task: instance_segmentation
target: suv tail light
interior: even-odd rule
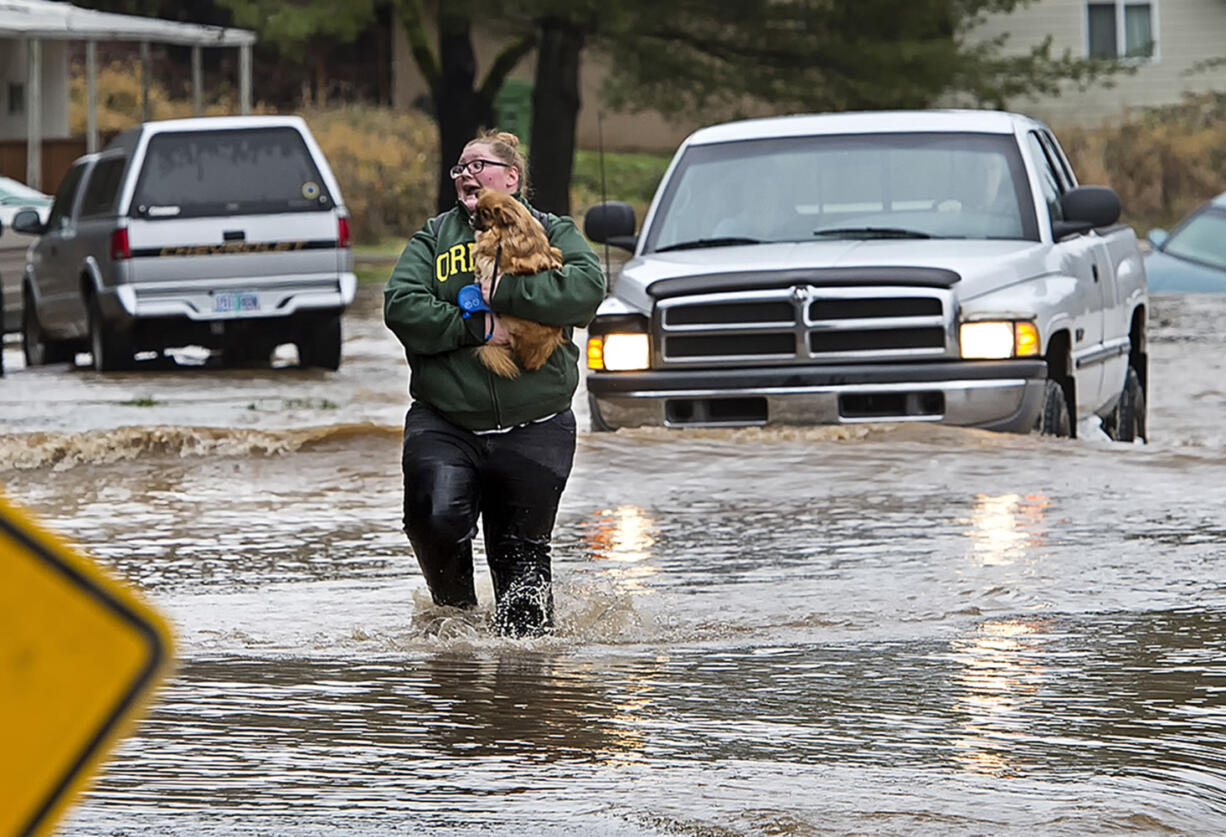
[[[128,232],[127,228],[120,228],[112,232],[110,239],[110,259],[113,261],[125,260],[131,258],[131,253]]]
[[[347,248],[351,246],[351,237],[349,220],[343,216],[338,219],[338,248]]]

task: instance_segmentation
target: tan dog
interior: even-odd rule
[[[476,279],[489,289],[490,298],[501,275],[530,275],[562,266],[562,252],[550,244],[542,224],[515,197],[486,188],[479,198],[474,215],[475,242],[473,252]],[[562,327],[544,325],[509,315],[497,315],[508,334],[509,344],[486,344],[477,349],[478,358],[492,371],[505,378],[517,378],[521,368],[531,371],[540,368],[563,341]],[[494,264],[500,253],[500,264]]]

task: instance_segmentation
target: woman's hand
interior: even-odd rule
[[[485,315],[486,333],[491,335],[487,341],[488,344],[499,345],[505,345],[509,343],[509,336],[501,318],[492,312],[487,312]]]

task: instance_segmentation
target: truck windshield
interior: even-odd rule
[[[150,139],[132,203],[132,214],[152,218],[157,218],[331,210],[333,201],[299,132],[289,127],[159,133]]]
[[[955,133],[898,133],[777,138],[691,146],[686,150],[669,179],[647,236],[645,252],[669,249],[686,242],[728,239],[730,243],[750,239],[761,242],[788,242],[883,237],[1040,240],[1032,199],[1016,142],[1008,135]],[[883,236],[880,230],[906,230],[907,236]]]

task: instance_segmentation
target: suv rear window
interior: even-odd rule
[[[334,204],[301,135],[291,127],[162,133],[155,135],[149,142],[131,206],[133,214],[149,218],[189,217],[329,210]]]
[[[86,187],[79,214],[84,217],[104,214],[112,210],[127,160],[122,157],[113,157],[96,162]]]

